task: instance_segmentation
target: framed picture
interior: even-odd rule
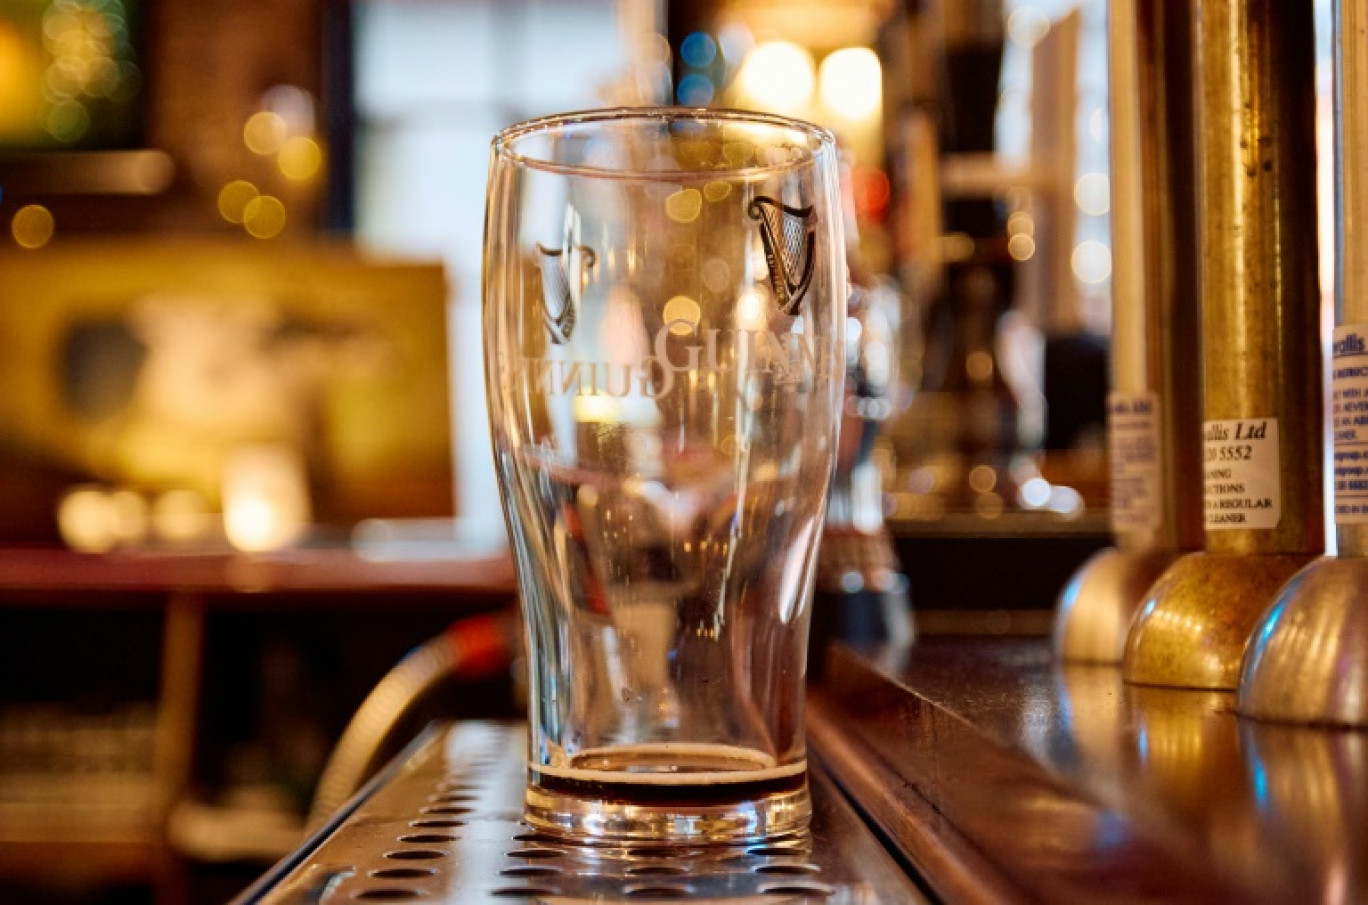
[[[92,482],[151,494],[171,490],[191,490],[213,506],[220,504],[226,474],[254,450],[295,464],[303,477],[312,521],[320,526],[346,526],[366,517],[445,517],[454,511],[444,271],[436,264],[371,260],[344,246],[155,238],[53,244],[35,252],[0,252],[0,473],[29,489],[46,484],[18,478],[26,471],[50,477],[46,483]],[[9,510],[0,537],[14,538],[16,519],[45,515]],[[29,507],[56,506],[56,500],[37,499]]]

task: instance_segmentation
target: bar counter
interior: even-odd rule
[[[904,902],[1347,902],[1368,900],[1368,734],[1252,723],[1234,715],[1232,695],[1125,686],[1116,668],[1058,666],[1043,638],[928,638],[901,650],[858,652],[837,646],[810,691],[808,715],[815,816],[811,838],[729,852],[580,849],[518,825],[522,731],[514,725],[458,725],[435,730],[376,780],[326,829],[237,901],[247,903],[416,898],[441,901],[527,901]],[[480,816],[481,789],[492,784],[491,814]]]
[[[824,682],[809,697],[809,741],[846,791],[935,894],[948,901],[1131,902],[1348,902],[1368,900],[1368,733],[1258,723],[1235,716],[1233,694],[1127,686],[1116,668],[1062,666],[1054,662],[1046,639],[946,639],[926,639],[904,650],[860,654],[837,647],[829,660]]]

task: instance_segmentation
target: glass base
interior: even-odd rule
[[[527,821],[541,831],[586,841],[627,842],[635,844],[740,844],[796,834],[806,829],[812,814],[804,761],[778,766],[771,757],[751,750],[720,745],[671,743],[594,749],[579,753],[569,766],[531,766],[525,800]]]

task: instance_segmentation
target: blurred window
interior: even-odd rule
[[[484,400],[479,308],[484,196],[491,136],[503,126],[534,116],[601,105],[602,88],[621,75],[628,61],[618,25],[618,0],[360,0],[354,4],[356,138],[355,235],[362,246],[392,254],[443,259],[451,284],[449,318],[454,444],[461,514],[471,520],[502,526],[492,466]]]

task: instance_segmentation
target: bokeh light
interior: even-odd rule
[[[321,168],[323,159],[322,149],[316,141],[304,136],[296,136],[288,139],[280,149],[277,163],[280,170],[287,178],[298,181],[305,181],[315,176]]]
[[[118,539],[113,513],[106,496],[100,489],[80,487],[70,491],[63,496],[58,506],[57,519],[62,538],[70,548],[80,552],[104,552],[112,549]]]
[[[878,56],[866,47],[847,47],[829,54],[822,62],[819,72],[819,94],[823,104],[829,112],[847,119],[864,119],[878,112],[882,103],[882,71]]]
[[[787,41],[769,41],[758,45],[747,55],[737,79],[740,90],[757,104],[783,112],[798,110],[810,101],[815,85],[815,68],[811,54],[803,47]]]
[[[974,501],[974,511],[981,518],[990,520],[998,518],[1003,514],[1005,507],[1003,499],[1000,495],[994,492],[989,492],[976,495]]]
[[[719,51],[726,67],[726,71],[729,78],[735,75],[740,65],[756,44],[756,37],[749,27],[740,18],[734,18],[722,23],[718,29],[716,35]]]
[[[680,43],[680,59],[689,67],[701,69],[711,66],[717,55],[717,44],[710,34],[702,32],[696,32],[689,35]]]
[[[744,291],[737,299],[737,312],[736,316],[738,329],[754,331],[760,331],[766,329],[768,321],[766,297],[760,292],[752,289]]]
[[[671,298],[664,307],[662,314],[664,322],[671,325],[670,332],[677,335],[688,335],[698,325],[701,315],[701,308],[695,300],[683,295],[678,295]]]
[[[1110,184],[1107,175],[1099,172],[1090,172],[1082,175],[1077,181],[1074,188],[1075,203],[1082,212],[1092,215],[1101,215],[1110,211]]]
[[[719,294],[725,291],[731,284],[731,268],[723,258],[711,258],[703,264],[701,275],[704,286],[711,291]]]
[[[1032,235],[1023,232],[1010,237],[1008,241],[1008,253],[1013,260],[1020,262],[1028,261],[1034,256],[1036,249],[1036,243]]]
[[[1081,243],[1075,248],[1071,257],[1071,266],[1076,277],[1085,284],[1099,284],[1110,278],[1112,270],[1112,261],[1110,248],[1105,244],[1096,240],[1088,240]]]
[[[310,504],[302,459],[295,450],[284,446],[246,446],[233,451],[224,464],[221,479],[221,493],[223,504],[223,528],[228,541],[236,548],[246,551],[261,551],[281,548],[295,542],[304,534],[310,517]]]
[[[1010,214],[1006,224],[1008,233],[1013,236],[1023,234],[1030,236],[1034,236],[1035,224],[1032,215],[1025,211],[1017,210]]]
[[[965,358],[965,371],[970,380],[979,384],[984,384],[992,379],[995,368],[994,361],[991,353],[980,349],[970,352]]]
[[[247,205],[253,200],[258,197],[260,193],[256,186],[246,180],[235,180],[228,183],[220,190],[217,201],[220,214],[228,222],[240,224],[243,222]]]
[[[279,117],[284,124],[286,135],[302,135],[313,134],[316,128],[315,105],[312,94],[304,89],[294,85],[278,84],[266,90],[260,100],[259,109]]]
[[[70,144],[83,140],[92,129],[91,111],[86,105],[86,100],[111,100],[117,103],[127,103],[136,95],[141,84],[141,75],[131,57],[133,43],[129,34],[126,11],[121,0],[57,0],[43,5],[41,33],[47,64],[42,74],[47,110],[37,119],[51,137],[62,143]]]
[[[269,195],[260,195],[247,202],[243,212],[243,224],[247,232],[255,238],[266,239],[275,237],[283,230],[287,220],[285,207],[279,199]]]
[[[891,200],[891,187],[889,178],[884,171],[876,167],[861,166],[853,169],[851,181],[856,212],[863,217],[878,218],[885,212]]]
[[[1018,492],[1019,500],[1024,507],[1031,508],[1040,508],[1049,503],[1051,494],[1051,485],[1043,478],[1038,476],[1029,479],[1022,484]]]
[[[572,401],[572,410],[576,422],[584,424],[609,424],[617,422],[620,418],[621,408],[617,400],[607,396],[599,395],[576,395]]]
[[[11,232],[15,242],[23,248],[36,249],[46,245],[51,239],[55,230],[55,219],[47,208],[40,205],[26,205],[17,211],[11,221]]]
[[[688,223],[697,219],[701,210],[703,197],[699,190],[691,188],[684,188],[667,197],[665,204],[667,216],[672,220],[682,223]]]
[[[121,545],[138,544],[147,537],[149,526],[149,509],[147,500],[140,492],[126,488],[107,488],[90,485],[78,485],[67,491],[59,501],[57,513],[58,528],[68,547],[81,552],[105,552]]]
[[[715,95],[715,85],[709,77],[700,73],[690,73],[685,75],[679,80],[676,92],[677,99],[680,104],[686,106],[705,106],[712,102]]]
[[[46,119],[46,128],[53,137],[65,143],[73,143],[85,136],[90,126],[90,113],[83,104],[73,100],[64,100],[50,106]]]
[[[288,136],[288,127],[284,118],[275,112],[261,111],[251,115],[244,124],[243,134],[244,144],[255,153],[263,155],[276,153],[283,147]]]
[[[967,479],[971,488],[979,493],[986,493],[992,491],[996,486],[998,477],[996,472],[990,465],[978,465],[970,470]]]

